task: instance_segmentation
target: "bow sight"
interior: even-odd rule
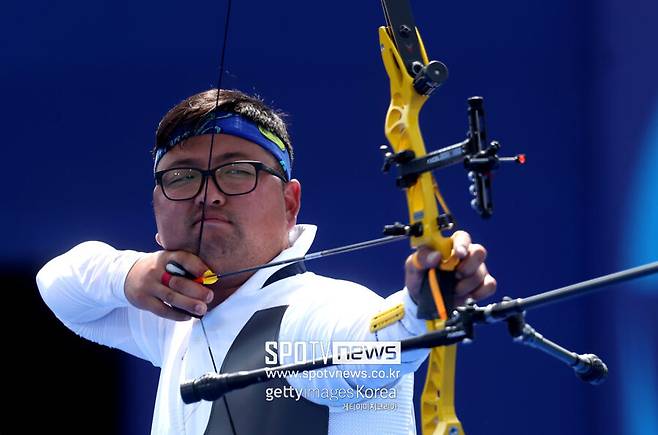
[[[471,201],[471,206],[483,219],[492,216],[493,212],[492,189],[492,171],[497,168],[501,162],[515,162],[519,164],[524,164],[526,160],[525,154],[519,154],[513,157],[499,157],[497,153],[501,146],[497,140],[485,146],[487,140],[486,136],[485,117],[482,97],[476,96],[468,99],[468,120],[469,128],[466,139],[461,142],[428,153],[421,157],[416,157],[414,151],[406,150],[394,154],[388,145],[382,145],[380,148],[384,154],[384,164],[381,171],[387,173],[394,164],[397,170],[396,184],[398,188],[409,188],[416,183],[420,174],[463,162],[464,168],[468,171],[468,177],[472,184],[469,187],[469,191],[474,197]],[[441,230],[450,230],[454,225],[454,218],[448,212],[439,216],[439,226]],[[423,74],[422,70],[417,75]]]

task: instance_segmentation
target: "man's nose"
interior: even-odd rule
[[[218,189],[218,187],[214,181],[211,177],[206,177],[201,192],[197,196],[196,200],[199,204],[203,204],[205,202],[208,204],[223,205],[226,201],[226,195]]]

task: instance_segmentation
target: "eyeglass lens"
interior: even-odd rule
[[[257,170],[252,164],[246,163],[233,163],[216,169],[214,175],[216,181],[220,188],[220,190],[229,195],[237,195],[247,193],[254,189],[257,181]],[[167,196],[172,199],[188,199],[197,195],[201,188],[204,179],[203,174],[200,170],[191,168],[185,168],[181,169],[173,169],[165,172],[162,176],[162,186]]]

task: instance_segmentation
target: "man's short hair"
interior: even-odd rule
[[[160,122],[156,134],[156,141],[153,151],[154,157],[158,149],[165,147],[172,132],[182,123],[194,123],[200,121],[211,112],[216,109],[237,114],[276,134],[283,142],[290,156],[291,164],[293,159],[293,151],[286,124],[283,120],[284,113],[269,107],[258,97],[249,95],[237,90],[230,90],[220,89],[218,100],[217,89],[210,89],[187,98],[168,111]]]

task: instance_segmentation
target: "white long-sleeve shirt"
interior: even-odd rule
[[[145,254],[133,251],[119,251],[102,242],[85,242],[46,264],[37,275],[37,282],[43,299],[55,314],[68,328],[89,340],[120,349],[150,362],[161,369],[152,427],[152,434],[202,434],[207,425],[213,403],[207,401],[185,406],[180,397],[179,386],[184,382],[214,370],[199,319],[176,323],[134,307],[125,298],[124,283],[131,266]],[[275,282],[262,289],[262,285],[280,266],[257,271],[231,296],[204,316],[203,321],[217,367],[221,366],[231,345],[241,329],[256,311],[280,305],[288,305],[280,326],[279,343],[314,343],[327,349],[335,341],[395,341],[425,332],[425,322],[416,318],[416,307],[405,289],[384,299],[362,286],[351,282],[332,279],[307,272]],[[413,373],[427,356],[427,351],[421,350],[402,354],[402,364],[394,366],[400,373],[399,379],[330,376],[290,377],[287,382],[307,399],[329,407],[329,434],[404,434],[415,433],[413,406]],[[305,255],[310,247],[316,231],[315,226],[297,225],[291,233],[292,245],[272,261]],[[405,315],[400,321],[375,333],[368,332],[373,315],[400,303],[405,305]],[[355,391],[363,387],[387,387],[387,396],[363,400]],[[391,366],[345,366],[326,370],[382,369],[390,373]],[[343,392],[335,395],[317,394],[322,391]],[[294,357],[289,355],[282,363],[292,362]],[[384,404],[368,409],[368,403]]]

